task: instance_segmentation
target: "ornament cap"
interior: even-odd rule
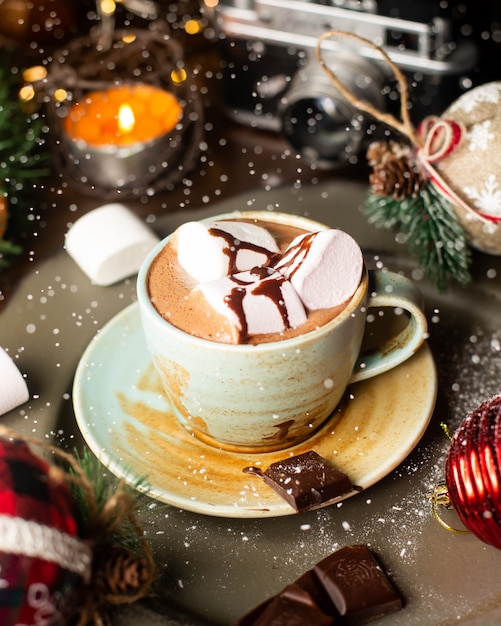
[[[436,520],[442,527],[451,532],[458,534],[469,534],[471,531],[456,528],[446,522],[439,513],[440,508],[449,510],[453,508],[446,483],[439,483],[434,487],[433,492],[428,496],[431,502],[433,515]]]

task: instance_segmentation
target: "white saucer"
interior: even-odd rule
[[[132,304],[118,314],[97,333],[85,351],[76,370],[73,391],[74,410],[79,427],[89,447],[109,470],[132,483],[142,477],[149,484],[149,496],[182,509],[220,517],[255,518],[295,514],[294,510],[259,478],[242,472],[247,466],[260,466],[264,471],[272,462],[313,449],[350,477],[352,484],[366,489],[384,477],[403,461],[421,438],[430,420],[436,400],[437,379],[434,361],[427,345],[403,365],[373,379],[352,385],[347,391],[346,398],[324,427],[308,440],[288,450],[258,454],[239,454],[219,450],[200,441],[185,430],[172,415],[146,348],[140,323],[138,305]]]

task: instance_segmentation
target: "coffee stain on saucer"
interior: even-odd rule
[[[243,472],[246,467],[265,468],[279,460],[313,450],[331,462],[355,484],[365,488],[383,477],[382,468],[387,467],[389,458],[395,458],[395,467],[402,458],[402,449],[409,451],[408,432],[413,430],[417,406],[430,406],[434,395],[434,365],[427,346],[407,362],[391,371],[369,380],[350,386],[342,402],[326,423],[308,439],[285,450],[259,453],[242,453],[223,450],[199,440],[177,420],[152,365],[139,373],[135,390],[115,392],[122,412],[128,417],[122,421],[122,432],[115,443],[122,465],[131,467],[153,487],[151,495],[182,508],[225,516],[243,517],[246,510],[251,517],[253,511],[279,510],[278,515],[286,514],[277,495],[265,485]],[[421,434],[417,432],[416,443]]]

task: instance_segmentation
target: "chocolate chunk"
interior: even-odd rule
[[[259,619],[270,605],[275,602],[275,608],[272,610],[279,610],[280,606],[276,601],[279,595],[294,596],[294,589],[297,587],[305,593],[307,599],[306,604],[310,603],[324,614],[330,617],[332,625],[336,614],[336,610],[329,597],[318,581],[312,570],[308,570],[299,578],[293,583],[287,587],[278,595],[267,599],[236,621],[232,626],[254,626],[266,624],[274,624],[274,622],[261,622]],[[285,621],[284,624],[293,626],[294,622]],[[267,619],[270,619],[271,610],[270,608]],[[296,594],[299,598],[300,593],[296,591]],[[304,621],[306,619],[303,614]]]
[[[276,596],[268,599],[241,618],[232,626],[315,626],[319,624],[339,624],[345,626],[360,626],[403,608],[403,599],[385,575],[373,555],[366,546],[357,545],[343,548],[320,561],[313,569],[306,572]]]
[[[343,618],[342,623],[352,626],[364,624],[398,610],[402,608],[403,604],[402,598],[388,579],[367,547],[362,545],[342,548],[318,563],[313,570],[318,579],[329,595],[338,612]]]
[[[337,613],[336,609],[327,593],[316,577],[312,570],[308,570],[297,579],[294,583],[309,594],[320,609],[325,613],[329,615],[336,615]]]
[[[316,604],[310,594],[296,584],[291,584],[285,588],[282,592],[275,596],[255,622],[253,626],[332,626],[335,622],[333,616],[326,615]]]
[[[320,455],[312,450],[303,454],[278,461],[270,465],[262,476],[264,482],[274,489],[280,496],[298,512],[308,511],[330,503],[336,499],[352,491],[353,487],[348,477],[325,461]]]

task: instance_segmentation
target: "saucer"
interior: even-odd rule
[[[244,473],[245,467],[256,466],[265,470],[272,462],[313,449],[349,477],[353,485],[366,489],[383,478],[402,462],[420,440],[431,418],[436,400],[437,380],[434,360],[427,343],[405,363],[388,372],[349,387],[342,402],[323,427],[307,440],[286,450],[262,453],[238,453],[221,450],[200,441],[179,424],[172,412],[146,348],[140,321],[138,305],[134,303],[116,315],[94,336],[79,362],[74,379],[73,400],[77,423],[90,449],[111,472],[131,483],[143,478],[148,486],[148,496],[186,510],[213,516],[237,518],[257,518],[289,515],[297,513],[258,477]]]

